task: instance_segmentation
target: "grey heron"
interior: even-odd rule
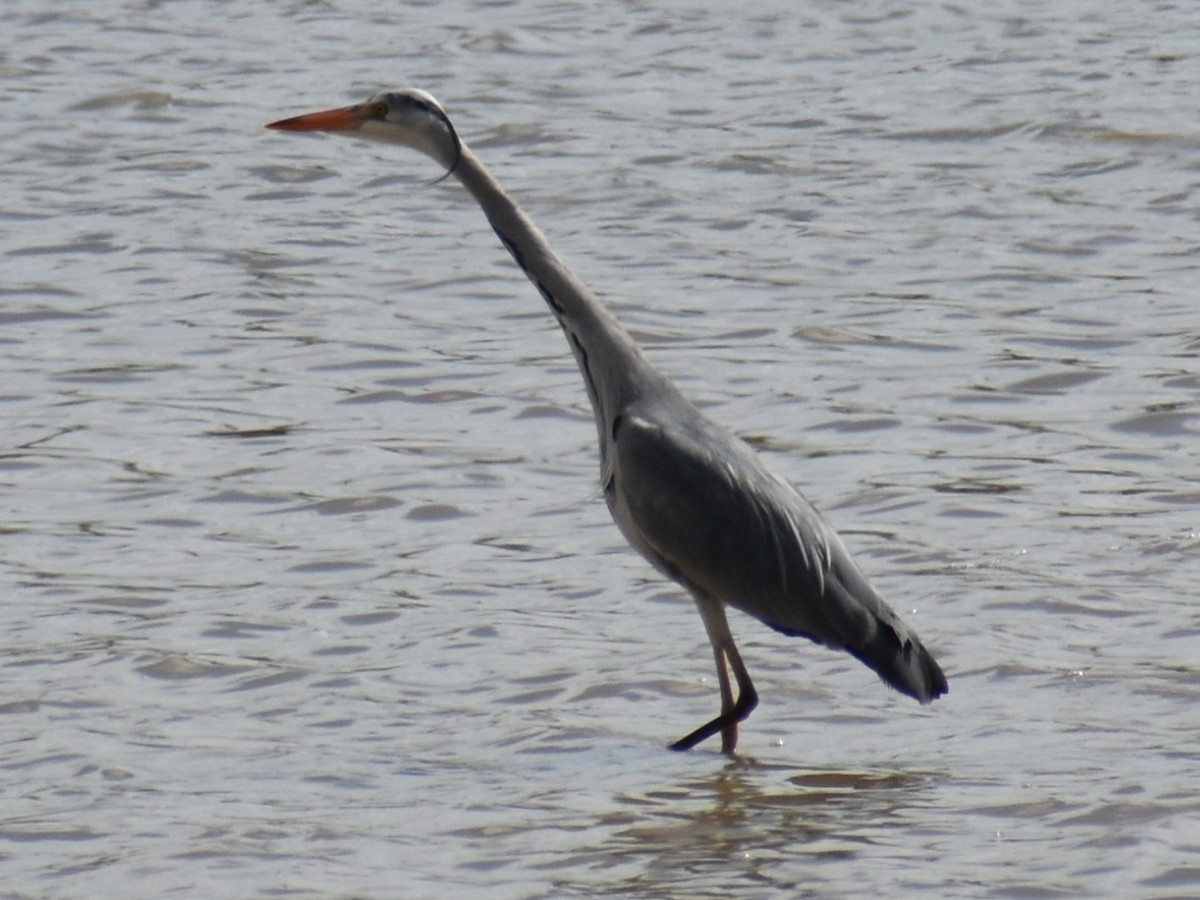
[[[430,156],[471,193],[506,249],[541,294],[568,340],[594,411],[599,440],[602,491],[612,516],[629,543],[663,574],[685,587],[697,605],[715,657],[721,701],[721,714],[669,746],[683,751],[720,732],[724,754],[735,752],[739,725],[756,707],[759,698],[728,626],[725,605],[739,609],[778,631],[848,652],[877,673],[885,683],[925,704],[948,691],[946,678],[931,654],[873,588],[836,533],[809,502],[741,440],[702,413],[644,357],[641,349],[585,284],[565,264],[531,220],[459,136],[442,106],[424,90],[408,89],[378,94],[364,103],[290,118],[267,125],[275,130],[342,133],[406,146]],[[734,697],[729,668],[738,686]]]

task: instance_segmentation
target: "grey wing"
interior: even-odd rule
[[[870,637],[883,604],[819,514],[792,487],[769,471],[751,448],[711,423],[688,417],[683,425],[662,424],[628,412],[619,419],[612,451],[617,502],[626,508],[613,512],[633,543],[664,571],[786,633],[801,635],[833,647],[851,647]]]
[[[606,493],[615,519],[631,542],[656,566],[692,589],[728,603],[781,632],[847,651],[871,668],[889,685],[925,703],[947,691],[947,680],[933,657],[871,586],[833,530],[797,491],[770,471],[749,447],[689,408],[686,413],[659,421],[627,412],[615,421],[610,452],[611,474]]]

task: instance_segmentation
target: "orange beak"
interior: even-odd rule
[[[360,104],[356,105],[307,114],[271,123],[265,126],[271,129],[289,131],[311,131],[338,132],[357,131],[370,116],[372,109],[370,104]]]

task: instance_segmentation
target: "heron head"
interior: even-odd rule
[[[288,131],[315,131],[350,134],[369,139],[408,146],[429,156],[446,168],[448,174],[454,170],[462,153],[461,141],[447,115],[435,98],[425,91],[412,88],[379,93],[364,103],[299,116],[271,123],[265,127]]]

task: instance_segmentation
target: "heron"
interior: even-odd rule
[[[735,754],[739,726],[757,706],[759,697],[728,625],[728,605],[783,633],[847,652],[878,674],[886,684],[925,705],[948,690],[946,677],[930,652],[875,590],[834,530],[792,484],[780,477],[747,443],[700,411],[644,355],[641,348],[583,281],[572,272],[534,223],[461,138],[441,104],[427,92],[412,88],[379,93],[362,103],[287,118],[265,126],[280,131],[344,134],[404,146],[429,156],[472,195],[507,251],[539,292],[564,333],[581,373],[598,431],[602,492],[612,517],[628,542],[660,572],[686,589],[696,604],[715,658],[721,704],[719,715],[668,746],[683,752],[720,732],[723,754]]]

